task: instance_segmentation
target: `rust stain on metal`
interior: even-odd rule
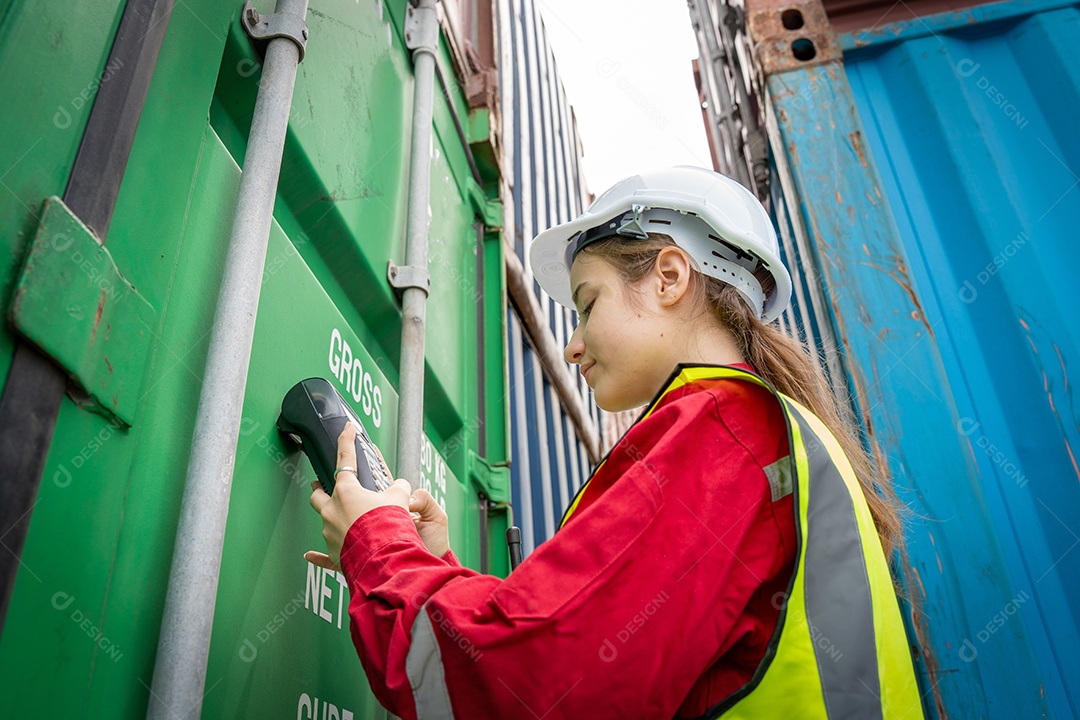
[[[94,321],[90,343],[91,347],[94,344],[99,326],[101,321],[106,300],[106,292],[103,290],[100,297]]]
[[[838,188],[835,194],[836,201],[838,204],[842,204],[842,197],[840,192]]]
[[[900,553],[904,576],[914,581],[918,588],[920,597],[915,597],[914,593],[906,593],[906,598],[911,607],[911,618],[916,637],[916,644],[912,646],[913,655],[921,659],[925,668],[934,696],[935,706],[941,719],[945,720],[948,716],[939,689],[939,680],[938,676],[941,671],[939,662],[933,653],[929,629],[926,622],[927,616],[922,606],[927,596],[920,576],[916,569],[912,566],[906,553]]]
[[[974,462],[975,456],[975,452],[971,442],[970,436],[964,436],[965,440],[970,456],[972,460],[972,466],[975,470],[977,476],[981,478],[981,471],[977,462]]]
[[[863,148],[860,131],[853,131],[849,136],[853,148],[860,161],[860,162],[863,167],[867,167],[867,162]]]
[[[1025,331],[1026,338],[1033,349],[1035,359],[1039,366],[1043,379],[1044,388],[1050,408],[1058,423],[1063,443],[1075,476],[1080,480],[1080,467],[1068,437],[1064,429],[1065,425],[1056,407],[1046,370],[1042,365],[1035,343],[1031,327],[1022,316],[1026,311],[1022,308],[1018,308],[1021,315],[1018,320]],[[1060,351],[1056,344],[1051,341],[1050,345],[1054,347],[1063,375],[1063,383],[1067,391],[1068,385],[1066,368]],[[1045,331],[1038,321],[1033,319],[1034,324],[1046,335]]]
[[[872,267],[886,274],[897,282],[907,293],[915,309],[909,317],[922,323],[927,330],[931,337],[935,337],[934,332],[927,319],[916,294],[913,289],[904,261],[898,253],[894,253],[893,258],[896,266],[896,270],[888,270],[881,266],[874,263],[861,261],[857,264]]]
[[[109,363],[108,358],[103,356],[103,360],[109,373],[112,374],[114,372],[110,362]]]
[[[1052,342],[1051,344],[1054,349],[1059,361],[1063,376],[1064,384],[1064,390],[1067,394],[1069,387],[1066,367],[1065,365],[1060,350],[1056,344]]]
[[[753,48],[753,55],[766,77],[785,71],[842,62],[842,54],[837,36],[831,25],[820,0],[750,0],[745,7],[748,34]],[[796,9],[802,14],[804,22],[800,28],[788,29],[782,21],[782,12]],[[801,51],[812,50],[813,56],[808,58]]]

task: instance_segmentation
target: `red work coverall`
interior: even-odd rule
[[[430,614],[455,718],[665,718],[698,716],[749,681],[766,650],[794,564],[796,541],[791,493],[774,502],[764,468],[789,454],[787,432],[781,409],[767,391],[748,382],[726,379],[693,383],[665,394],[649,417],[636,423],[612,450],[567,524],[538,548],[505,580],[461,567],[450,551],[441,559],[425,550],[405,509],[381,506],[358,519],[346,534],[341,564],[350,588],[350,625],[354,643],[374,693],[385,706],[406,720],[417,716],[406,667],[414,622],[421,610]]]

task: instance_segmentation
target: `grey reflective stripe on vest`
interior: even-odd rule
[[[411,645],[406,659],[406,673],[412,689],[418,720],[445,720],[454,718],[446,683],[444,668],[438,643],[426,605],[420,612],[413,624]]]
[[[831,720],[847,719],[872,720],[883,718],[876,649],[873,609],[863,547],[856,521],[852,496],[826,448],[795,407],[789,406],[791,413],[797,420],[807,454],[810,480],[804,582],[807,621],[812,640],[828,716]]]

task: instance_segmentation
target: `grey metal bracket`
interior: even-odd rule
[[[266,46],[272,40],[278,38],[288,38],[297,45],[299,52],[299,62],[304,60],[308,30],[305,19],[291,13],[281,12],[264,15],[260,15],[250,0],[244,3],[241,16],[243,28],[262,57]]]
[[[400,293],[409,288],[421,289],[427,295],[430,289],[430,274],[427,268],[419,266],[399,266],[389,260],[388,265],[387,277],[391,286]]]
[[[404,38],[406,47],[411,50],[426,50],[434,54],[437,47],[439,32],[439,27],[437,11],[432,7],[416,7],[410,3],[406,9],[406,17]]]

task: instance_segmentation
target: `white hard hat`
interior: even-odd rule
[[[734,286],[765,323],[776,319],[790,302],[791,280],[779,257],[779,245],[769,216],[756,197],[736,181],[706,169],[687,165],[644,173],[622,180],[598,197],[582,215],[571,221],[542,232],[530,243],[529,262],[536,281],[557,302],[573,310],[569,275],[575,254],[590,243],[614,236],[643,239],[651,232],[667,234],[696,260],[702,272]],[[770,272],[776,287],[767,298],[753,273],[760,263]]]

